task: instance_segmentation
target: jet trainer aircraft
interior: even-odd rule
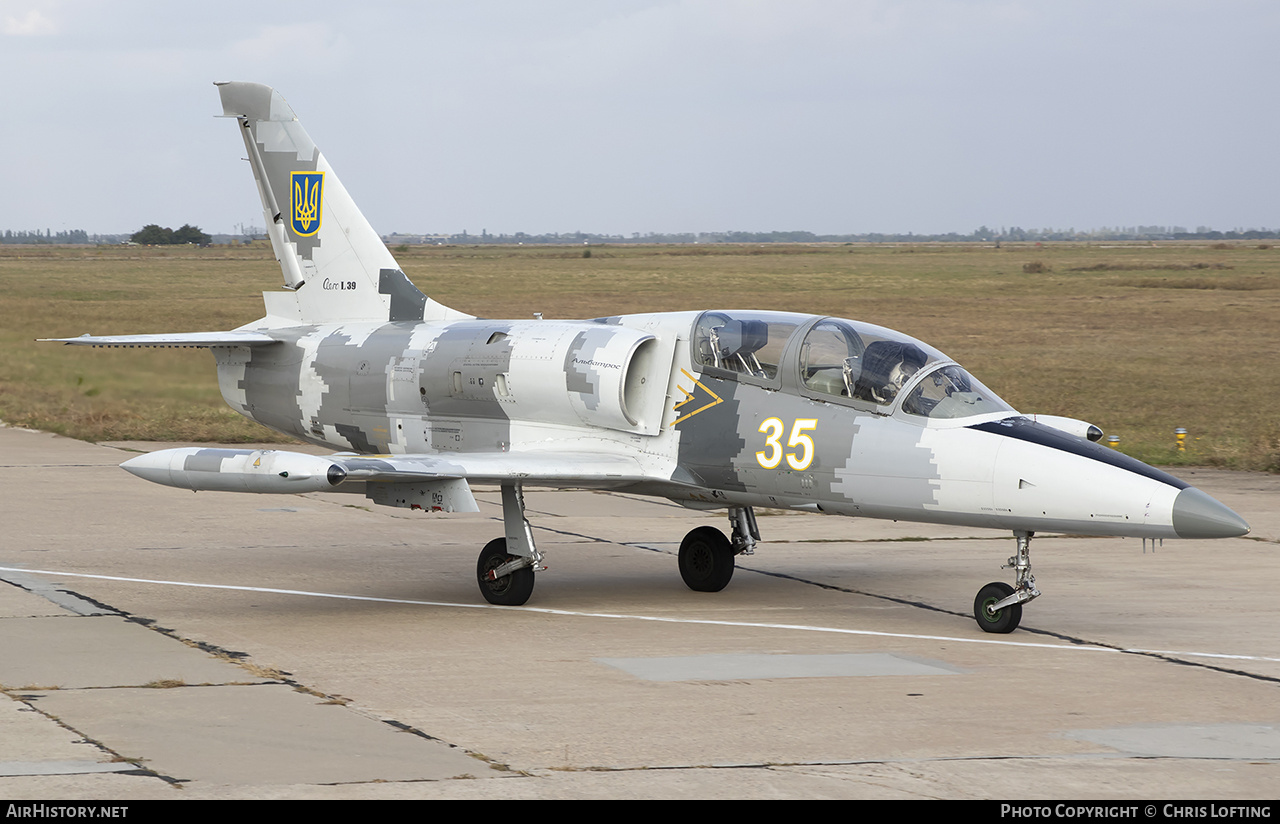
[[[217,83],[225,116],[237,120],[287,290],[264,293],[266,317],[227,332],[75,337],[65,343],[111,347],[198,347],[212,350],[224,399],[237,411],[279,432],[340,451],[323,457],[287,451],[202,448],[167,449],[132,458],[122,468],[149,481],[188,489],[275,493],[354,490],[379,504],[432,511],[478,511],[471,483],[500,485],[505,529],[479,555],[476,580],[485,599],[499,605],[524,605],[543,562],[524,510],[525,487],[610,489],[667,498],[695,509],[727,509],[731,534],[703,525],[683,537],[678,556],[680,574],[694,591],[721,591],[731,580],[737,555],[752,553],[760,537],[753,506],[1007,530],[1015,534],[1014,585],[996,581],[978,591],[973,613],[983,631],[1011,632],[1021,620],[1022,605],[1039,595],[1031,569],[1029,543],[1037,531],[1150,538],[1218,538],[1247,534],[1246,521],[1219,502],[1175,477],[1092,442],[1102,431],[1072,419],[1021,415],[941,351],[890,329],[839,318],[767,311],[721,310],[616,316],[586,320],[483,320],[442,306],[409,281],[279,93],[262,84]]]

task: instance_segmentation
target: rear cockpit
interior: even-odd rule
[[[694,366],[725,377],[744,378],[749,382],[776,383],[787,344],[797,329],[810,320],[810,316],[787,313],[751,311],[708,311],[699,316],[695,323],[693,338],[693,354]]]
[[[788,313],[753,311],[708,311],[697,317],[692,334],[694,366],[711,375],[770,388],[792,391],[804,397],[890,414],[897,408],[907,415],[933,419],[954,419],[994,413],[1012,413],[1012,408],[940,351],[894,330],[854,321]]]

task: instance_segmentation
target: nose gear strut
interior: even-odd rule
[[[1010,633],[1020,624],[1023,604],[1032,600],[1041,594],[1035,585],[1035,579],[1031,572],[1029,548],[1034,532],[1024,531],[1014,531],[1018,550],[1002,568],[1015,570],[1015,585],[1011,587],[1003,582],[992,582],[983,587],[977,594],[974,604],[974,615],[977,622],[984,631],[994,633]]]

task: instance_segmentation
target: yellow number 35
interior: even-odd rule
[[[785,454],[789,466],[798,472],[808,469],[814,457],[814,444],[812,439],[804,433],[816,429],[817,423],[816,419],[795,419],[787,445],[788,448],[800,447],[799,451]],[[777,417],[771,417],[762,422],[758,431],[765,434],[765,450],[756,452],[756,457],[760,466],[767,469],[777,468],[781,462],[784,452],[780,439],[785,429],[783,422]]]

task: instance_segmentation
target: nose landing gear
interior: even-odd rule
[[[984,631],[992,633],[1010,633],[1020,624],[1023,604],[1032,600],[1041,594],[1035,585],[1035,579],[1031,572],[1029,545],[1034,533],[1018,531],[1014,533],[1017,542],[1017,553],[1001,568],[1013,568],[1015,572],[1015,585],[1011,587],[1003,582],[992,582],[980,589],[974,601],[974,618]]]

